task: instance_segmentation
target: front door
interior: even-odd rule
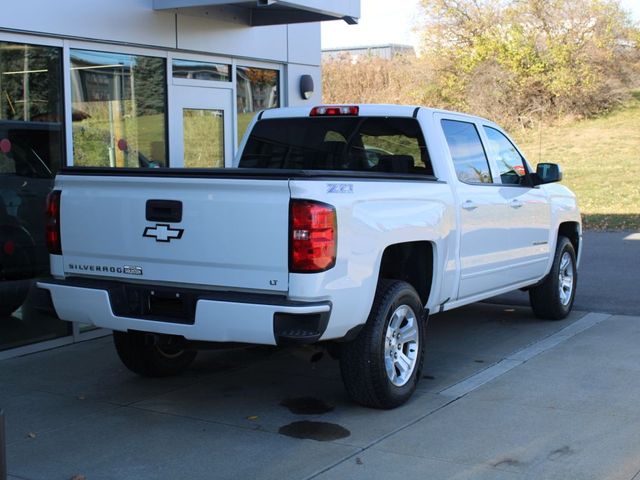
[[[452,162],[458,181],[455,189],[459,222],[460,247],[459,251],[460,275],[458,299],[464,299],[480,295],[504,287],[510,283],[508,272],[508,263],[504,257],[504,253],[508,248],[508,223],[506,217],[506,204],[499,194],[500,185],[496,183],[480,138],[477,125],[466,118],[448,114],[446,117],[439,116],[451,157]]]
[[[230,167],[233,156],[233,141],[231,117],[232,113],[232,89],[174,85],[171,91],[169,124],[170,146],[170,167],[199,168],[217,168]]]
[[[503,186],[499,190],[500,196],[508,207],[505,214],[509,225],[509,248],[503,255],[509,263],[509,275],[513,284],[534,280],[544,276],[550,254],[549,235],[551,223],[551,208],[546,192],[538,187],[531,187],[525,173],[530,171],[530,167],[515,146],[507,136],[493,126],[484,125],[483,129],[486,139],[486,147],[496,166]]]

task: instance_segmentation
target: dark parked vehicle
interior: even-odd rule
[[[29,291],[33,279],[48,273],[49,264],[48,254],[45,244],[45,230],[44,215],[47,195],[52,186],[53,174],[48,159],[44,158],[49,148],[50,138],[58,136],[57,132],[58,126],[42,122],[1,122],[0,127],[0,317],[9,316],[22,305]],[[47,146],[45,151],[38,146]]]

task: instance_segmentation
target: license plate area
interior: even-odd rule
[[[185,316],[185,311],[186,305],[183,296],[178,292],[160,292],[150,291],[147,298],[146,309],[148,315],[175,318],[181,318]]]
[[[119,288],[109,290],[111,305],[114,315],[157,321],[185,324],[195,324],[195,313],[198,296],[193,292],[163,287],[154,287],[130,285],[124,285]]]

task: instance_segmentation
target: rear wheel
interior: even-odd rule
[[[187,369],[197,356],[197,351],[185,349],[178,345],[157,345],[148,343],[145,338],[145,334],[137,332],[123,332],[113,331],[113,337],[116,350],[121,360],[128,369],[142,376],[157,377],[174,376]]]
[[[377,289],[373,307],[364,328],[353,341],[343,344],[340,359],[342,377],[347,392],[354,401],[364,406],[383,409],[394,408],[406,402],[414,392],[421,373],[424,354],[425,323],[423,319],[423,308],[419,297],[414,288],[406,282],[394,280],[381,280]]]
[[[571,312],[575,296],[577,281],[577,274],[576,255],[573,245],[567,237],[559,236],[553,263],[550,273],[541,284],[530,289],[529,293],[531,305],[535,315],[539,318],[557,320],[565,318]]]
[[[5,280],[0,283],[0,318],[4,317],[8,317],[22,305],[28,296],[32,281],[30,280]]]

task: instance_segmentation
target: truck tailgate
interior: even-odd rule
[[[288,246],[289,188],[287,179],[259,180],[244,178],[189,178],[169,174],[148,176],[59,175],[55,187],[61,189],[61,233],[65,275],[118,278],[133,281],[189,285],[199,287],[284,292],[288,290]]]

